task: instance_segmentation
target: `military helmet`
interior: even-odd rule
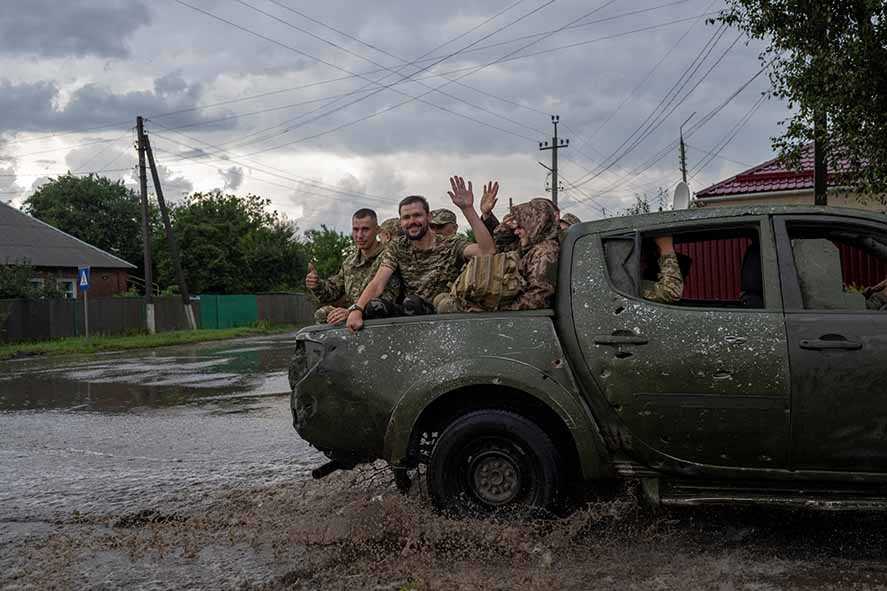
[[[441,208],[432,211],[430,224],[435,225],[456,224],[457,222],[456,214],[449,209]]]

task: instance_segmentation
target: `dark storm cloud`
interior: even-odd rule
[[[171,73],[154,80],[154,89],[119,93],[110,88],[94,84],[87,84],[76,89],[61,109],[56,107],[61,94],[56,83],[51,81],[15,84],[7,80],[0,80],[0,132],[47,131],[73,131],[134,120],[137,115],[163,114],[178,111],[185,111],[163,119],[163,124],[169,126],[201,123],[211,120],[198,110],[195,110],[204,87],[199,83],[188,83],[180,73]],[[229,128],[235,124],[233,120],[214,124],[214,129]],[[218,118],[218,113],[214,113],[212,119]]]
[[[31,0],[15,2],[14,10],[10,5],[14,0],[6,0],[4,9],[0,11],[0,53],[15,55],[30,54],[45,57],[57,57],[93,55],[103,57],[125,57],[131,52],[126,40],[134,31],[150,22],[147,5],[139,0]]]

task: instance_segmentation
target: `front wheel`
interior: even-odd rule
[[[430,495],[435,505],[442,510],[463,514],[515,513],[523,514],[541,513],[553,509],[563,488],[561,464],[557,450],[546,433],[532,421],[512,412],[501,410],[478,410],[459,417],[443,431],[432,452],[427,476]]]

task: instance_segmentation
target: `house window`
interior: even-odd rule
[[[62,292],[64,299],[76,299],[77,295],[76,288],[76,284],[74,279],[61,279],[57,281],[57,288]]]
[[[42,291],[45,286],[45,278],[33,278],[29,280],[29,282],[31,288],[38,291]]]

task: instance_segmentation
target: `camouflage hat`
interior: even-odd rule
[[[457,224],[457,219],[455,213],[450,210],[444,208],[432,210],[430,224],[434,225]]]
[[[560,217],[560,221],[570,226],[577,224],[582,222],[578,217],[571,213],[567,213]]]
[[[393,236],[395,236],[399,233],[400,229],[400,222],[398,218],[390,218],[383,221],[380,225],[380,229],[384,231]]]

